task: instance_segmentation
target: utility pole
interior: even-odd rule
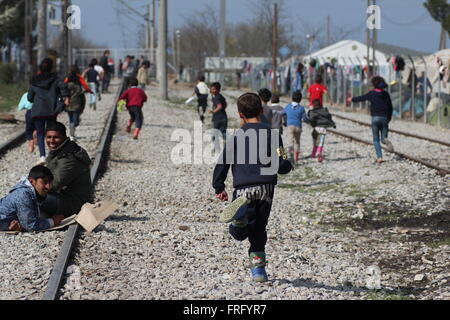
[[[63,0],[63,3],[61,7],[62,12],[61,15],[62,19],[61,28],[62,37],[61,38],[61,48],[60,55],[61,59],[60,70],[61,74],[65,74],[68,73],[69,63],[69,30],[66,24],[67,24],[68,17],[67,10],[69,6],[69,1],[67,0]]]
[[[226,35],[226,2],[225,0],[221,0],[221,9],[219,37],[219,41],[220,61],[220,73],[219,82],[220,82],[222,86],[224,86],[225,58]]]
[[[278,5],[276,2],[273,9],[274,10],[273,23],[273,30],[272,51],[272,56],[273,70],[272,87],[272,91],[276,89],[277,77],[276,79],[277,72],[277,68],[278,46]]]
[[[376,73],[376,69],[375,71],[376,65],[376,54],[377,36],[377,28],[373,28],[372,33],[372,52],[373,50],[372,58],[373,72],[374,76]],[[376,6],[376,0],[373,0],[373,5]]]
[[[371,41],[371,33],[369,28],[366,24],[366,38],[367,56],[367,65],[368,69],[367,74],[367,81],[370,76],[370,69],[371,61],[370,57]],[[371,0],[367,0],[367,8],[369,8],[371,4]],[[366,21],[369,17],[369,13],[367,13],[367,16]]]
[[[444,28],[442,22],[441,24],[441,32],[440,39],[439,50],[443,50],[446,49],[446,43],[447,33]]]
[[[152,13],[150,25],[150,62],[154,64],[155,62],[155,52],[154,54],[155,46],[155,20],[156,16],[155,9],[155,0],[152,0]]]
[[[158,65],[158,78],[160,86],[160,97],[164,100],[168,100],[168,89],[167,66],[167,0],[159,0],[159,15],[158,42],[158,57],[157,61]]]
[[[181,68],[181,32],[180,30],[176,30],[176,45],[177,51],[176,68],[178,73],[177,74],[177,79],[180,74]],[[181,78],[177,80],[183,80]]]
[[[37,54],[37,63],[39,64],[43,59],[47,57],[47,0],[39,0],[38,17],[38,22],[37,20],[38,27]]]
[[[25,37],[24,41],[25,45],[25,78],[27,81],[31,78],[32,66],[32,56],[33,58],[32,49],[32,4],[33,4],[31,0],[25,0]]]
[[[327,41],[327,45],[330,46],[331,44],[331,18],[328,14],[326,23],[327,27],[326,33],[327,35],[326,37]]]
[[[150,48],[150,34],[151,30],[150,29],[150,4],[147,4],[146,7],[146,13],[145,17],[146,23],[145,42],[145,48],[148,49]]]

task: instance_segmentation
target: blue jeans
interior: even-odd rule
[[[33,119],[33,122],[37,132],[37,138],[39,149],[40,157],[45,157],[46,154],[45,149],[45,130],[49,123],[56,121],[56,117],[49,117],[47,118],[37,118]]]
[[[70,111],[68,112],[69,120],[70,124],[74,124],[75,128],[76,127],[79,125],[80,119],[80,113],[77,111]]]
[[[372,116],[372,125],[373,141],[377,157],[378,158],[382,158],[382,152],[380,142],[384,144],[388,136],[389,125],[389,121],[387,117],[374,116],[373,118]],[[381,134],[381,138],[380,140],[380,136]]]

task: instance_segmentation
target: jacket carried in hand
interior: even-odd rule
[[[319,109],[313,109],[308,112],[308,121],[311,125],[313,127],[319,127],[328,128],[332,127],[336,128],[336,123],[332,120],[332,116],[329,111],[327,107],[323,107]]]
[[[33,77],[30,83],[30,87],[28,93],[28,101],[33,102],[32,113],[32,118],[41,117],[53,117],[63,111],[63,98],[69,97],[70,93],[66,84],[58,77],[56,73],[43,73]]]
[[[38,197],[34,188],[25,176],[23,177],[20,182],[11,189],[9,194],[0,200],[0,231],[7,231],[10,223],[15,220],[18,220],[21,226],[27,231],[38,231],[47,229],[53,226],[53,222],[52,219],[40,219],[39,202]]]
[[[53,185],[50,193],[54,194],[60,199],[59,204],[58,213],[67,216],[78,213],[85,203],[93,201],[93,190],[90,173],[90,168],[91,160],[86,151],[74,142],[69,139],[62,143],[58,149],[50,151],[46,161],[48,167],[54,175]]]

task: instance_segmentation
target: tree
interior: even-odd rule
[[[20,42],[22,42],[24,38],[24,22],[23,18],[25,14],[25,8],[24,1],[10,0],[0,0],[0,45],[3,45],[9,40]]]
[[[445,49],[446,31],[450,36],[450,6],[447,2],[447,0],[428,0],[423,4],[427,9],[434,20],[438,21],[441,25],[440,49]]]

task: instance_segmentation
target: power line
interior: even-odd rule
[[[394,25],[399,26],[411,26],[415,25],[424,21],[429,17],[428,13],[425,13],[423,14],[419,17],[409,22],[404,22],[406,23],[401,22],[397,22],[386,15],[384,10],[382,10],[382,16],[385,20]]]

